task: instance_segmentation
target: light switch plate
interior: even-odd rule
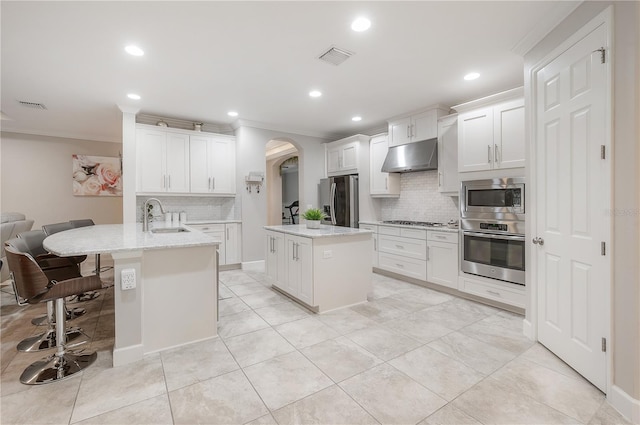
[[[121,272],[121,290],[130,290],[136,288],[136,276],[135,269],[130,268],[128,269],[123,269]]]

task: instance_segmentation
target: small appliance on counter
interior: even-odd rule
[[[357,228],[359,227],[358,190],[358,175],[345,175],[321,179],[319,185],[319,206],[328,217],[321,223],[329,225]]]

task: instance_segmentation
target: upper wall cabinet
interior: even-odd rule
[[[440,106],[436,106],[411,114],[394,118],[388,121],[389,126],[388,141],[389,147],[393,146],[435,138],[438,134],[437,122],[439,118],[448,114],[449,109]]]
[[[521,95],[523,89],[517,89],[455,107],[460,111],[458,118],[458,172],[493,170],[498,169],[525,167],[525,128],[524,99]],[[474,104],[479,107],[474,108]]]
[[[160,193],[167,192],[181,194],[204,194],[224,196],[235,196],[235,166],[236,162],[235,139],[231,136],[172,129],[165,129],[139,124],[137,128],[136,142],[137,150],[137,191],[144,193]]]
[[[355,135],[337,141],[326,144],[326,167],[328,176],[332,176],[352,174],[357,174],[360,170],[363,152],[365,152],[364,158],[368,152],[361,151],[362,144],[369,140],[368,136],[360,135]]]
[[[438,188],[439,192],[453,196],[457,196],[459,192],[458,159],[458,141],[457,114],[441,118],[438,122]]]
[[[236,194],[235,175],[235,141],[232,137],[217,135],[190,136],[190,178],[191,184],[190,189],[191,193],[228,195]]]
[[[390,173],[382,172],[381,169],[387,155],[388,149],[388,145],[387,134],[381,134],[372,137],[370,141],[370,193],[372,197],[398,197],[400,194],[400,173]]]
[[[139,192],[156,192],[189,193],[189,136],[184,134],[167,132],[151,128],[138,128],[137,133],[137,180]]]

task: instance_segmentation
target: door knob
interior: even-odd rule
[[[534,243],[532,244],[538,244],[542,246],[543,244],[544,246],[544,240],[543,238],[535,237],[537,238],[533,238],[532,242]]]

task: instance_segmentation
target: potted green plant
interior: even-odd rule
[[[312,229],[318,229],[322,220],[327,217],[325,213],[321,210],[316,208],[312,208],[307,210],[302,214],[302,218],[304,218],[307,222],[307,228]]]

